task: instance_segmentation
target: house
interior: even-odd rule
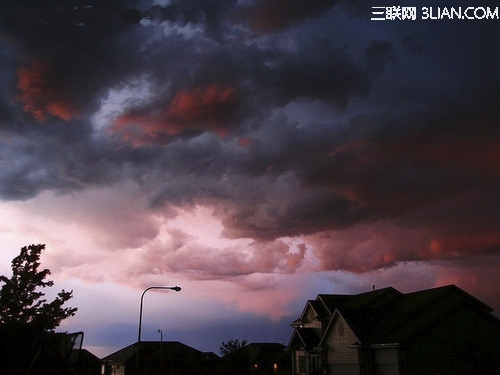
[[[315,300],[308,300],[300,317],[291,324],[294,329],[289,346],[292,357],[292,375],[373,375],[458,374],[500,374],[500,321],[491,314],[492,309],[454,285],[441,287],[405,294],[391,287],[355,295],[318,294]]]
[[[95,355],[86,349],[80,349],[79,354],[79,361],[76,372],[77,375],[100,375],[101,371],[101,360]]]
[[[186,345],[176,341],[164,341],[160,342],[156,341],[140,341],[139,362],[137,359],[137,342],[107,356],[102,359],[101,375],[127,375],[144,374],[153,375],[157,374],[168,375],[188,375],[192,374],[201,375],[208,374],[213,375],[218,357],[213,353],[205,353]]]

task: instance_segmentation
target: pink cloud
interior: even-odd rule
[[[415,254],[428,246],[428,239],[419,231],[400,227],[389,222],[378,222],[378,223],[358,225],[341,230],[327,232],[306,236],[305,240],[311,247],[313,253],[319,261],[318,270],[345,271],[361,273],[394,266],[398,262],[416,260]]]
[[[234,242],[230,246],[220,247],[213,247],[202,244],[210,239],[198,237],[193,233],[188,233],[177,230],[168,230],[169,240],[164,240],[160,246],[156,245],[151,246],[144,254],[142,269],[144,273],[153,273],[155,268],[159,273],[182,273],[194,280],[209,280],[223,278],[236,281],[239,277],[255,274],[290,274],[295,272],[303,265],[306,248],[302,243],[295,249],[289,244],[281,240],[266,242],[241,243],[237,246]]]

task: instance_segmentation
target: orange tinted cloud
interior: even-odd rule
[[[180,125],[186,125],[196,123],[203,123],[211,127],[218,128],[227,117],[229,111],[234,105],[236,101],[236,96],[234,88],[213,85],[206,88],[198,88],[194,90],[185,90],[180,92],[172,101],[167,110],[167,116]]]
[[[230,118],[238,101],[235,89],[231,87],[216,85],[200,88],[181,90],[172,100],[165,111],[159,113],[140,111],[131,111],[117,118],[111,129],[121,133],[124,139],[138,146],[145,144],[160,143],[166,137],[180,134],[190,131],[211,131],[223,136],[228,132]]]
[[[252,141],[251,140],[250,138],[244,137],[245,138],[240,138],[237,143],[241,146],[244,147],[246,147],[250,145]]]
[[[430,247],[430,253],[431,257],[442,258],[459,254],[464,255],[478,255],[490,252],[496,252],[500,247],[500,234],[496,233],[486,232],[484,233],[471,233],[464,235],[457,234],[452,237],[444,237],[432,240]]]
[[[306,243],[311,246],[313,252],[319,261],[318,268],[321,271],[327,270],[346,271],[357,273],[362,273],[395,266],[398,262],[416,260],[415,253],[428,246],[428,240],[420,231],[402,227],[386,221],[380,221],[375,223],[358,225],[338,231],[319,233],[306,237]]]
[[[58,117],[63,120],[67,121],[80,116],[68,99],[68,94],[55,84],[54,77],[47,63],[36,62],[31,66],[17,70],[18,80],[17,87],[22,93],[15,99],[24,103],[24,110],[29,113],[40,122],[44,122],[48,116]]]

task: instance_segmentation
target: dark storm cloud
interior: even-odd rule
[[[498,131],[498,49],[491,48],[499,30],[494,21],[455,22],[370,24],[370,4],[358,2],[359,10],[366,6],[366,21],[359,14],[343,35],[315,35],[303,19],[346,17],[338,1],[253,2],[236,9],[236,1],[177,2],[167,8],[131,2],[122,3],[122,9],[139,9],[151,25],[97,22],[84,26],[48,27],[32,21],[3,23],[1,35],[9,44],[1,52],[7,63],[0,80],[5,84],[0,103],[2,138],[0,190],[3,199],[28,199],[46,190],[68,191],[95,186],[110,186],[132,180],[138,183],[154,209],[201,204],[212,207],[225,225],[225,234],[230,237],[249,237],[265,242],[279,237],[328,233],[317,251],[325,269],[345,268],[358,271],[391,265],[398,261],[433,258],[439,255],[496,253],[500,242],[493,230],[499,223],[495,192],[499,186],[500,138]],[[360,249],[358,260],[340,257],[353,242],[349,232],[339,239],[338,253],[328,247],[334,242],[331,232],[387,220],[394,220],[394,227],[420,228],[425,234],[409,252],[390,247],[386,254]],[[114,90],[135,90],[139,83],[147,83],[148,95],[122,103],[110,121],[95,129],[89,119]],[[328,113],[328,120],[315,114],[295,119],[291,112],[301,113],[311,102]],[[186,25],[184,21],[194,19],[196,9],[203,11],[203,22]],[[246,23],[263,34],[246,34],[237,23]],[[235,252],[232,259],[235,270],[241,259]],[[358,265],[370,253],[371,263]],[[475,224],[468,227],[466,218],[473,218]]]
[[[369,70],[364,70],[363,65],[372,67],[375,63],[379,69],[382,67],[379,61],[374,62],[373,57],[368,53],[365,60],[359,62],[352,59],[346,51],[333,45],[330,40],[325,39],[321,40],[298,41],[298,53],[283,53],[268,61],[262,62],[271,64],[274,69],[269,69],[261,81],[262,87],[268,82],[272,82],[270,88],[273,97],[283,100],[282,105],[297,99],[320,100],[329,101],[338,106],[342,107],[346,105],[350,98],[367,94],[371,85],[374,75],[370,74]],[[380,55],[391,55],[390,46],[384,50],[380,51]],[[384,58],[380,56],[377,60]]]
[[[418,228],[421,232],[412,242],[415,246],[403,246],[404,238],[393,238],[400,245],[377,252],[369,246],[355,258],[341,262],[331,262],[346,257],[355,242],[352,236],[347,236],[346,247],[331,248],[335,241],[326,242],[322,256],[325,269],[343,268],[359,271],[392,265],[400,261],[462,257],[464,261],[480,254],[498,253],[500,241],[494,229],[499,223],[496,193],[500,184],[498,170],[500,163],[497,107],[494,103],[498,95],[498,75],[494,66],[499,51],[489,48],[490,33],[494,33],[497,26],[481,24],[467,29],[431,28],[425,32],[426,45],[422,47],[422,56],[415,51],[398,53],[400,58],[410,57],[417,60],[415,75],[407,73],[403,82],[399,73],[405,66],[394,66],[382,76],[386,85],[370,98],[381,104],[379,114],[370,108],[367,113],[354,116],[346,122],[335,122],[297,127],[293,120],[283,117],[270,120],[256,132],[247,134],[240,153],[222,159],[230,160],[216,184],[206,180],[189,179],[189,185],[197,181],[209,195],[216,198],[226,227],[226,235],[270,239],[275,237],[342,229],[362,223],[368,224],[383,220],[393,220],[400,229],[387,232],[387,236],[406,233],[404,228]],[[388,43],[372,42],[365,51],[374,61],[373,67],[376,71],[376,61],[386,61],[387,57],[380,59],[376,54],[387,49]],[[175,189],[172,185],[165,192],[165,202]],[[223,165],[217,157],[209,162],[210,166]],[[439,29],[443,38],[429,42]],[[478,56],[484,56],[480,69],[474,62]],[[389,111],[392,102],[402,105]],[[465,36],[453,41],[452,34]],[[408,87],[414,76],[417,84]],[[413,99],[413,108],[404,101]],[[429,58],[434,59],[435,64],[428,64]],[[202,195],[198,197],[202,201],[207,197]]]
[[[321,0],[310,2],[299,0],[275,0],[271,1],[261,0],[256,0],[243,4],[232,13],[230,19],[234,21],[241,22],[248,25],[254,30],[259,33],[266,33],[280,31],[304,20],[320,16],[326,11],[339,4],[345,7],[351,14],[355,14],[370,8],[370,3],[362,0],[353,0],[349,1],[341,0]],[[392,5],[397,5],[400,1],[395,1]]]
[[[10,92],[20,91],[17,100],[38,120],[45,120],[47,115],[59,117],[67,120],[77,116],[84,117],[96,110],[102,97],[108,89],[153,72],[153,68],[142,60],[149,55],[143,50],[150,44],[153,28],[128,22],[113,22],[113,14],[117,12],[121,14],[127,10],[136,10],[142,18],[152,17],[150,13],[160,12],[166,21],[171,16],[162,13],[159,8],[136,1],[104,2],[79,1],[75,2],[42,2],[36,6],[30,2],[20,2],[8,7],[8,3],[2,7],[3,29],[2,37],[7,38],[17,62],[17,68],[11,73],[20,78],[15,88],[10,84]],[[78,27],[72,18],[64,14],[78,12],[79,9],[86,12],[94,12],[99,15],[106,15],[101,22],[93,22]],[[188,22],[203,21],[197,11],[170,7],[168,11],[173,12],[177,9],[179,14],[178,20],[174,20],[174,27],[182,27]],[[55,13],[68,22],[31,22],[40,13]],[[32,18],[31,13],[36,13]]]
[[[330,40],[298,41],[296,51],[274,50],[252,46],[208,47],[202,64],[196,62],[197,46],[184,45],[182,51],[185,58],[171,63],[172,73],[154,81],[156,87],[169,85],[176,91],[152,102],[132,108],[117,119],[112,129],[137,146],[149,142],[157,144],[168,142],[171,136],[198,133],[205,130],[210,130],[222,135],[237,128],[248,118],[260,113],[267,114],[276,106],[283,106],[295,100],[317,100],[326,101],[340,108],[344,107],[353,96],[366,96],[375,76],[381,72],[385,61],[391,57],[391,46],[388,42],[372,41],[366,48],[367,52],[362,61],[356,61],[349,56],[346,51],[333,45]],[[152,52],[151,61],[155,67],[160,65],[159,61],[173,54],[161,55]],[[222,66],[218,61],[225,61]]]
[[[3,199],[28,199],[34,197],[43,191],[52,190],[62,192],[69,192],[93,186],[103,186],[112,184],[120,179],[122,163],[126,161],[126,157],[117,150],[105,143],[94,142],[89,139],[90,133],[84,124],[73,123],[73,127],[79,125],[77,132],[66,124],[56,123],[42,129],[25,127],[21,130],[29,133],[18,137],[6,132],[1,142],[2,146],[0,167],[2,178],[0,193]]]
[[[259,202],[253,201],[253,194],[235,193],[249,198],[248,206],[239,207],[226,223],[244,236],[282,236],[345,227],[357,222],[370,221],[399,216],[458,194],[465,189],[490,189],[498,185],[498,163],[499,155],[497,151],[498,135],[494,129],[486,129],[478,135],[478,129],[463,127],[456,123],[450,124],[450,129],[439,135],[430,128],[440,125],[435,122],[428,124],[429,128],[410,134],[400,132],[406,118],[370,117],[352,121],[347,134],[342,131],[334,131],[335,125],[326,126],[312,134],[308,128],[291,130],[290,124],[272,124],[273,129],[264,135],[268,144],[261,144],[262,140],[255,139],[247,148],[251,156],[240,164],[243,171],[260,174]],[[384,134],[369,134],[373,125]],[[239,206],[246,200],[239,198]],[[281,136],[286,127],[286,137]],[[486,147],[485,152],[476,147]],[[417,119],[413,129],[419,125]],[[351,133],[355,128],[359,133]]]
[[[96,109],[103,90],[135,73],[139,56],[134,54],[142,43],[132,33],[127,40],[122,39],[120,33],[100,33],[93,29],[87,33],[77,29],[66,32],[57,31],[50,29],[38,30],[27,39],[20,35],[12,41],[16,49],[18,66],[14,74],[18,79],[16,86],[10,89],[11,94],[17,91],[16,100],[39,121],[50,115],[68,120],[74,117],[84,117]]]
[[[373,70],[365,67],[379,64],[384,55],[390,54],[390,46],[375,57],[367,53],[365,61],[355,61],[343,50],[326,39],[316,41],[312,46],[309,41],[301,40],[297,51],[277,50],[241,45],[226,47],[213,45],[200,39],[189,41],[177,37],[167,38],[161,41],[151,41],[151,32],[145,27],[98,25],[60,29],[31,24],[27,28],[16,25],[9,25],[9,32],[15,35],[14,42],[21,64],[16,71],[18,82],[11,90],[20,92],[15,99],[37,120],[43,122],[49,116],[68,120],[85,116],[95,110],[101,98],[110,87],[116,87],[133,79],[149,75],[159,91],[154,106],[160,105],[166,108],[154,108],[150,105],[142,109],[133,108],[133,112],[165,110],[185,90],[189,92],[208,90],[215,85],[222,85],[240,95],[249,103],[262,96],[262,101],[256,105],[272,105],[272,101],[282,101],[274,104],[282,105],[297,98],[332,100],[335,105],[344,106],[351,96],[366,94],[373,78]],[[216,125],[220,129],[237,126],[239,121],[235,119],[231,123]],[[162,14],[159,8],[150,7],[147,12]],[[204,51],[205,58],[200,62],[198,56],[200,48]],[[163,67],[166,60],[170,62],[167,72]],[[208,8],[207,14],[213,18],[214,11]],[[160,122],[168,122],[169,117],[160,117]],[[254,111],[256,107],[249,107],[245,111]],[[156,121],[147,118],[136,121]],[[164,91],[166,87],[171,87],[170,92]],[[74,3],[76,7],[85,5]],[[220,111],[220,116],[226,116]]]
[[[241,20],[249,24],[255,30],[261,32],[268,32],[283,29],[291,24],[309,17],[317,16],[339,2],[339,0],[323,0],[312,2],[306,2],[298,0],[291,1],[281,0],[268,2],[263,1],[256,1],[240,8],[235,13],[236,19]]]

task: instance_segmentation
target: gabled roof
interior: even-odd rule
[[[304,319],[308,310],[311,309],[315,312],[316,318],[321,320],[328,319],[331,315],[330,313],[322,301],[318,299],[314,300],[308,300],[305,306],[299,319],[297,319],[290,324],[294,327],[304,324]]]
[[[137,343],[134,343],[111,354],[101,359],[104,360],[102,361],[113,363],[124,363],[131,358],[131,357],[135,355],[137,348]]]
[[[327,340],[329,331],[330,331],[335,322],[336,322],[340,319],[347,322],[347,321],[338,308],[336,308],[325,330],[324,331],[322,336],[317,345],[317,347],[323,347],[325,344],[325,340]],[[355,344],[359,344],[359,341],[354,342],[350,343],[350,345]],[[353,331],[355,335],[357,341],[357,334],[353,329]],[[349,327],[352,329],[351,325],[349,323]]]
[[[300,329],[295,329],[292,335],[289,346],[294,346],[294,343],[298,341],[301,347],[312,348],[317,347],[320,341],[320,337],[318,337],[317,331],[313,328],[298,328]]]
[[[321,303],[330,316],[334,313],[335,309],[347,306],[354,308],[357,306],[367,306],[371,305],[375,308],[380,305],[384,305],[389,301],[395,299],[403,294],[392,287],[388,287],[381,289],[355,295],[335,294],[318,294],[316,301]]]
[[[349,299],[353,297],[352,295],[326,294],[318,294],[317,299],[324,307],[324,308],[328,313],[329,316],[333,315],[336,308],[345,304]]]
[[[141,357],[147,357],[152,358],[160,356],[165,357],[170,357],[181,358],[185,357],[202,359],[206,359],[213,353],[207,354],[177,341],[165,341],[161,342],[157,341],[141,341],[140,353]],[[102,360],[109,363],[125,363],[135,357],[137,350],[137,343],[134,343],[103,358]]]
[[[342,305],[337,307],[358,338],[362,340],[366,338],[380,322],[381,320],[385,320],[385,316],[393,309],[396,304],[405,295],[391,287],[354,295],[350,298]]]
[[[85,359],[83,360],[96,361],[100,361],[99,357],[98,357],[88,350],[83,348],[79,350],[80,360]]]
[[[101,367],[101,360],[95,355],[89,351],[85,349],[79,349],[79,359],[77,367],[77,373],[80,375],[86,375],[84,374],[92,375],[100,373]]]
[[[440,287],[406,294],[402,293],[391,287],[354,295],[337,295],[319,294],[317,300],[321,301],[331,313],[331,318],[318,345],[322,345],[325,341],[333,324],[338,316],[342,316],[349,325],[362,344],[370,345],[407,342],[453,312],[462,306],[468,306],[486,316],[496,320],[491,314],[492,309],[454,285]],[[313,333],[302,329],[296,329],[294,333],[306,344],[313,342]]]
[[[313,308],[316,313],[316,315],[319,320],[322,320],[331,316],[331,313],[325,304],[319,299],[315,299],[317,300],[312,300],[308,301],[311,307]]]
[[[404,295],[389,309],[385,309],[384,316],[380,317],[380,323],[370,329],[372,330],[365,337],[366,340],[373,343],[377,341],[386,342],[392,341],[407,342],[416,336],[421,334],[438,322],[454,313],[464,306],[471,307],[488,318],[495,319],[491,314],[492,309],[467,293],[454,285],[448,285],[446,286],[410,293]]]

